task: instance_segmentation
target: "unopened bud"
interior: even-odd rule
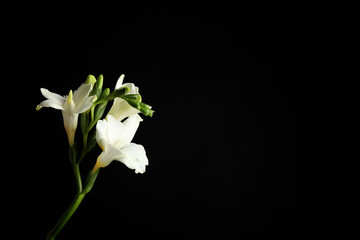
[[[149,116],[152,117],[152,116],[154,112],[155,111],[150,108],[153,108],[149,105],[141,102],[140,104],[139,102],[139,109],[145,116]]]
[[[93,87],[96,82],[96,80],[94,76],[92,75],[88,75],[87,80],[86,78],[85,84],[92,84]]]

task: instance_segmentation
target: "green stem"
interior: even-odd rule
[[[85,149],[86,151],[87,147],[87,143],[88,135],[88,131],[84,130],[87,131],[83,133],[83,149]]]
[[[73,201],[69,207],[59,220],[52,230],[49,232],[46,239],[49,240],[54,240],[59,233],[72,216],[79,206],[86,194],[90,192],[94,184],[99,172],[99,170],[98,170],[94,173],[90,172],[88,175],[85,185],[84,189],[79,192],[75,197]]]
[[[91,112],[90,110],[91,118],[91,122],[95,121],[94,120],[94,115],[95,105],[94,103],[91,107]]]
[[[77,194],[81,193],[82,191],[82,182],[79,166],[79,164],[75,163],[73,165],[73,169],[75,177],[76,184],[77,190]]]
[[[76,195],[73,201],[69,207],[54,227],[48,234],[46,239],[49,240],[54,240],[55,238],[65,225],[74,213],[79,206],[86,194],[87,193],[81,193]]]
[[[90,132],[93,127],[94,127],[97,122],[98,121],[92,121],[89,125],[87,131]]]

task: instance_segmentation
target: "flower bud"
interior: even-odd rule
[[[103,84],[103,76],[104,75],[100,74],[97,79],[93,89],[90,95],[95,95],[98,100],[100,96],[101,96]]]
[[[152,117],[152,116],[154,112],[155,111],[150,108],[153,108],[149,105],[141,102],[139,104],[139,109],[145,116],[149,116]]]
[[[103,115],[107,105],[107,101],[106,101],[104,102],[103,102],[97,105],[95,108],[94,116],[95,120],[96,121],[100,120]],[[106,88],[101,95],[101,98],[106,98],[110,93],[110,89],[108,88]]]
[[[134,108],[138,109],[141,112],[146,116],[148,116],[152,117],[154,110],[151,110],[152,107],[149,105],[141,102],[142,100],[141,95],[139,94],[129,94],[122,97],[121,98],[125,100],[128,104]]]
[[[140,94],[130,94],[120,97],[129,103],[128,104],[135,108],[140,110],[139,107],[140,107],[139,103],[140,103],[142,99]]]
[[[88,75],[87,80],[86,78],[85,84],[92,84],[93,87],[96,82],[96,80],[94,76],[92,75]]]

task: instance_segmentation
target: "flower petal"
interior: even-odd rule
[[[55,101],[51,100],[47,99],[49,100],[45,100],[38,105],[37,104],[36,110],[40,110],[43,107],[51,107],[55,109],[61,110],[65,109]]]
[[[112,115],[108,115],[105,120],[99,120],[96,127],[96,137],[97,141],[101,148],[105,148],[106,142],[117,147],[117,148],[121,148],[131,142],[138,128],[140,121],[142,121],[141,117],[137,113],[131,116],[123,123],[114,118]]]
[[[126,138],[124,130],[124,124],[113,117],[114,116],[109,115],[106,119],[107,123],[107,137],[109,142],[119,148],[122,146],[118,143],[122,141],[122,139]]]
[[[43,107],[50,107],[61,110],[65,109],[63,107],[63,106],[66,100],[66,98],[59,95],[60,94],[53,93],[48,90],[44,88],[41,88],[40,90],[43,96],[48,99],[42,102],[37,106],[37,110],[41,109]]]
[[[108,113],[108,115],[111,115],[119,121],[121,121],[126,118],[134,114],[140,113],[141,112],[137,109],[129,105],[128,102],[120,98],[116,98],[114,101],[112,106]]]
[[[104,151],[106,145],[108,141],[107,138],[107,121],[105,120],[100,120],[97,122],[96,129],[96,139],[98,144],[103,151]]]
[[[138,128],[140,123],[143,119],[137,114],[134,114],[129,117],[123,122],[123,129],[121,135],[122,144],[120,146],[121,147],[131,142]],[[118,146],[120,145],[116,145]]]
[[[70,146],[73,146],[74,142],[75,134],[77,128],[78,122],[78,114],[75,114],[69,111],[62,111],[63,118],[64,124],[65,129],[68,137],[68,139]]]
[[[122,148],[123,147],[131,142],[138,128],[140,121],[142,121],[141,117],[137,114],[135,114],[131,116],[123,123],[114,118],[112,115],[108,115],[107,118],[107,137],[109,142],[118,148]]]
[[[121,162],[127,166],[128,168],[136,170],[135,171],[135,173],[144,173],[145,171],[146,166],[149,164],[148,159],[146,155],[146,152],[143,146],[138,144],[132,143],[125,145],[121,150],[120,148],[121,154],[121,155],[114,159],[117,160]]]
[[[93,103],[92,100],[93,100],[95,96],[91,96],[88,101],[83,103],[83,104],[76,106],[76,108],[75,112],[77,113],[81,113],[85,112],[89,109],[90,109]]]
[[[119,98],[115,98],[112,106],[108,114],[113,116],[119,121],[121,121],[126,118],[132,115],[141,112],[137,109],[132,107],[128,102],[123,99]],[[128,93],[129,94],[139,94],[139,88],[137,87],[132,83],[127,83],[123,84],[123,81],[125,76],[123,73],[119,78],[116,84],[115,89],[118,89],[122,87],[126,87],[130,89]]]
[[[115,90],[120,88],[121,86],[122,88],[123,81],[125,76],[123,73],[119,78],[116,84],[115,89]]]
[[[98,158],[95,166],[93,171],[100,167],[105,167],[109,165],[112,161],[116,159],[121,158],[122,155],[121,150],[110,144],[106,143],[106,146],[104,151],[100,154]]]
[[[126,83],[121,86],[122,87],[126,87],[130,89],[128,93],[126,94],[139,94],[139,88],[137,87],[132,83]]]
[[[76,107],[75,112],[78,113],[82,113],[88,110],[92,105],[92,100],[93,100],[95,96],[88,96],[92,88],[92,84],[82,84],[74,93],[73,101],[74,101]]]
[[[40,90],[43,96],[47,98],[48,99],[56,101],[60,103],[64,103],[66,99],[62,96],[58,94],[51,92],[47,89],[43,88],[40,89]]]

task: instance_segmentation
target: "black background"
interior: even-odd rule
[[[155,113],[152,118],[145,117],[133,141],[145,147],[150,163],[144,175],[138,175],[116,161],[102,170],[93,189],[57,238],[62,239],[138,239],[145,237],[155,237],[163,239],[195,237],[251,238],[258,236],[276,236],[282,238],[331,235],[344,236],[355,233],[359,222],[357,155],[353,155],[358,144],[354,140],[358,133],[356,125],[357,67],[356,31],[354,6],[328,3],[256,4],[225,5],[215,2],[207,5],[181,4],[118,4],[114,6],[100,6],[96,4],[83,6],[38,6],[39,10],[18,12],[14,19],[20,19],[10,30],[6,47],[10,52],[7,62],[16,67],[7,69],[11,76],[10,84],[26,96],[25,111],[15,110],[16,136],[11,139],[14,154],[21,169],[22,185],[15,188],[20,195],[10,200],[22,214],[13,221],[18,226],[32,226],[30,232],[40,239],[45,236],[70,203],[76,191],[71,166],[67,159],[67,142],[60,111],[48,108],[36,112],[34,107],[44,99],[39,91],[40,86],[65,96],[71,88],[75,90],[86,78],[87,74],[104,75],[104,85],[113,89],[120,74],[126,74],[125,82],[132,82],[139,86],[144,102],[153,106]],[[83,177],[93,165],[101,149],[96,149],[85,161],[82,167]],[[18,136],[23,136],[20,143],[16,140]]]

